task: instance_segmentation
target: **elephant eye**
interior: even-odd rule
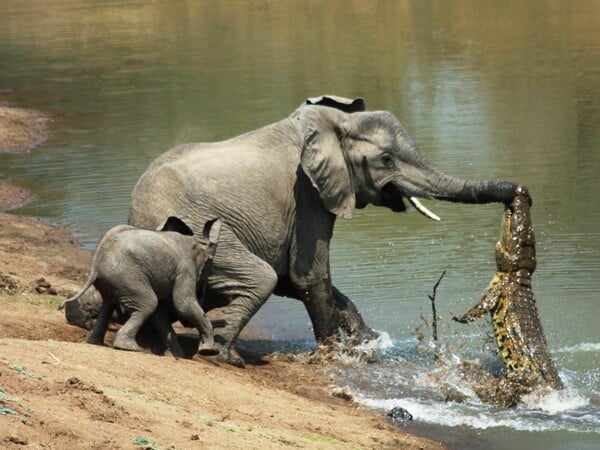
[[[381,160],[384,166],[389,168],[394,166],[394,162],[392,156],[388,153],[383,153],[381,156]]]

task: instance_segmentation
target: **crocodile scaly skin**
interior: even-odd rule
[[[462,323],[472,322],[489,311],[492,316],[492,324],[501,358],[505,366],[505,374],[492,385],[478,386],[475,390],[485,401],[502,406],[514,406],[523,395],[543,386],[561,390],[563,385],[550,355],[536,305],[531,280],[536,264],[535,237],[530,215],[531,200],[525,187],[520,186],[511,204],[505,207],[500,241],[496,244],[496,256],[497,270],[487,290],[478,304],[461,317],[453,318]]]

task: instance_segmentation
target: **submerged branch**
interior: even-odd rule
[[[435,284],[433,288],[432,295],[428,295],[429,300],[430,298],[432,309],[432,318],[433,316],[432,327],[433,339],[436,343],[438,341],[437,324],[437,315],[435,302],[436,292],[439,285],[441,281],[445,275],[446,271],[444,270]]]

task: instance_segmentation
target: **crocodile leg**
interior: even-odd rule
[[[503,281],[505,277],[505,274],[497,272],[494,276],[488,288],[482,297],[479,303],[477,304],[461,317],[454,316],[453,320],[462,323],[469,323],[481,317],[485,314],[495,309],[498,303],[503,287]]]

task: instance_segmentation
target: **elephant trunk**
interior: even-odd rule
[[[433,220],[441,219],[422,205],[416,197],[474,204],[496,202],[510,204],[515,197],[518,185],[507,181],[481,180],[467,180],[451,177],[437,170],[425,162],[421,162],[420,166],[414,165],[407,165],[399,173],[392,176],[382,182],[382,204],[395,211],[405,211],[405,206],[402,199],[408,199],[413,206],[423,215]]]
[[[437,199],[455,202],[468,203],[480,203],[501,202],[508,205],[514,199],[518,185],[514,183],[506,181],[486,180],[466,180],[454,178],[444,174],[436,173],[437,182],[434,183],[435,188],[433,189],[432,196]]]
[[[384,181],[382,189],[383,195],[383,203],[395,211],[404,211],[403,203],[397,199],[401,197],[407,198],[419,212],[434,220],[440,219],[417,202],[416,197],[474,204],[500,202],[509,205],[515,197],[518,185],[512,182],[491,180],[466,180],[449,176],[441,172],[422,160],[420,165],[406,166],[399,174]]]

